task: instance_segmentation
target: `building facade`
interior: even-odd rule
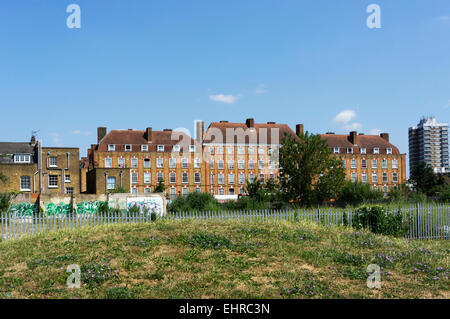
[[[432,167],[435,173],[450,173],[449,161],[448,136],[448,124],[438,123],[435,118],[431,117],[427,118],[422,118],[417,126],[409,127],[409,156],[410,170],[418,164],[418,163],[423,162]]]
[[[33,136],[29,142],[14,143],[6,142],[0,143],[0,172],[7,178],[6,183],[0,183],[0,192],[22,192],[37,193],[80,194],[79,167],[79,148],[43,147]]]
[[[342,160],[343,162],[346,174],[346,179],[355,182],[360,182],[370,184],[373,189],[377,189],[386,193],[393,187],[406,183],[406,154],[401,154],[397,147],[396,147],[389,142],[389,133],[383,133],[379,135],[365,135],[361,133],[359,135],[354,131],[347,135],[337,135],[333,133],[321,134],[322,139],[326,140],[333,155]]]
[[[185,133],[168,129],[161,131],[153,131],[151,127],[144,130],[113,130],[108,133],[106,127],[98,127],[98,144],[92,145],[88,152],[88,160],[89,166],[86,176],[88,193],[104,194],[119,187],[130,193],[152,193],[160,181],[165,182],[167,196],[172,199],[180,195],[186,195],[191,191],[205,192],[205,177],[201,146]]]

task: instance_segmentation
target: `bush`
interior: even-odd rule
[[[378,190],[373,190],[369,184],[359,182],[355,182],[347,181],[342,188],[340,192],[338,200],[341,201],[352,204],[358,204],[366,202],[374,201],[378,201],[383,199],[383,193]]]
[[[409,220],[404,221],[402,216],[401,211],[393,214],[388,214],[383,206],[377,205],[372,206],[363,206],[358,209],[356,215],[353,220],[353,226],[357,229],[363,228],[368,229],[372,232],[377,234],[390,235],[394,236],[399,237],[403,236],[408,231],[409,227]]]
[[[8,193],[0,193],[0,213],[2,212],[6,212],[9,210],[11,203],[12,198],[12,194],[7,192]]]
[[[170,212],[196,211],[200,211],[217,210],[220,206],[218,202],[211,194],[207,193],[193,192],[184,197],[179,197],[174,200],[167,206],[167,210]]]

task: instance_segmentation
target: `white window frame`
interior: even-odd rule
[[[164,145],[157,145],[157,152],[164,152]]]
[[[334,147],[333,150],[334,155],[335,154],[339,154],[340,148],[338,147]]]
[[[48,175],[48,188],[59,188],[59,176],[57,175]],[[52,185],[51,182],[51,177],[56,177],[56,185]]]
[[[119,158],[118,159],[118,167],[121,168],[125,168],[126,164],[125,166],[125,159],[121,157]]]
[[[176,159],[172,157],[170,158],[169,159],[169,168],[176,168]]]
[[[141,151],[144,152],[148,152],[148,145],[146,144],[142,144],[141,147]]]
[[[132,172],[131,175],[131,183],[134,184],[138,184],[139,180],[139,176],[137,172]]]
[[[182,168],[186,169],[189,168],[189,162],[187,158],[183,158],[182,161]]]
[[[360,153],[362,154],[366,154],[367,151],[365,147],[361,147],[360,149]]]
[[[184,184],[188,184],[189,182],[189,174],[186,172],[182,172],[182,183]]]
[[[172,184],[176,184],[176,173],[174,172],[170,172],[169,175],[169,183]],[[172,177],[174,177],[174,179],[172,182]]]
[[[180,145],[174,145],[173,147],[173,151],[176,152],[180,152],[181,148]]]
[[[373,149],[373,153],[375,154],[379,154],[379,148],[378,147],[374,147]]]
[[[228,184],[235,184],[235,174],[233,173],[229,173],[228,176]]]
[[[107,190],[114,190],[116,187],[116,177],[112,176],[108,176],[107,179]],[[111,179],[114,179],[114,187],[110,187],[110,183],[111,184],[109,180]]]
[[[148,158],[144,158],[143,161],[143,167],[146,168],[150,168],[151,166],[151,160]]]
[[[108,157],[107,157],[103,160],[105,161],[104,166],[105,164],[105,168],[112,168],[112,158]],[[107,164],[109,161],[109,165]]]
[[[49,167],[58,167],[58,160],[56,156],[50,156],[48,157]],[[56,164],[52,164],[52,160],[55,160],[56,162]]]
[[[151,173],[149,172],[144,172],[144,184],[151,184]]]
[[[31,176],[28,176],[24,175],[26,176],[21,176],[20,179],[20,190],[23,191],[31,191]],[[24,187],[23,186],[23,182],[22,178],[26,178],[28,179],[28,183],[29,187],[28,188]]]
[[[115,151],[115,144],[108,144],[108,151]]]
[[[194,183],[196,184],[200,184],[201,182],[201,176],[200,172],[194,172]]]
[[[130,144],[125,144],[125,152],[131,152],[132,150],[132,145]]]
[[[196,152],[195,151],[195,145],[189,145],[189,151],[192,153]]]
[[[390,147],[386,149],[386,153],[388,154],[392,154],[392,147],[391,149]]]
[[[201,162],[200,158],[194,158],[194,168],[200,168],[201,166]]]
[[[163,168],[164,164],[164,159],[162,158],[158,158],[156,159],[157,163],[157,168]]]
[[[139,167],[138,163],[138,159],[135,157],[134,156],[131,160],[131,168],[137,168]]]
[[[71,175],[69,174],[65,174],[64,177],[65,177],[64,180],[65,183],[71,183]]]

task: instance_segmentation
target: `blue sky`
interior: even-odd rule
[[[5,0],[0,2],[0,105],[2,117],[1,141],[27,141],[32,130],[40,130],[38,135],[47,146],[78,146],[84,156],[88,146],[96,142],[96,126],[106,126],[110,129],[143,129],[149,126],[157,129],[185,127],[193,132],[193,120],[200,119],[209,122],[222,120],[241,121],[253,116],[256,122],[274,121],[289,124],[293,129],[297,123],[305,123],[305,129],[315,133],[330,131],[345,133],[353,128],[366,133],[385,131],[390,133],[392,142],[406,154],[408,150],[407,128],[417,123],[422,115],[434,114],[440,122],[450,122],[450,0],[374,0],[370,1],[302,0],[191,0],[134,0],[130,1],[100,0],[49,1],[45,0]],[[73,2],[81,7],[81,29],[68,29],[66,7]],[[381,29],[368,29],[366,7],[373,2],[381,7]]]

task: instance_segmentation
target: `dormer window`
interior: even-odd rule
[[[347,150],[347,154],[353,154],[353,148],[352,147],[348,147]]]
[[[335,154],[339,154],[339,147],[334,147],[333,150],[334,155]]]
[[[132,151],[132,145],[128,144],[126,144],[125,147],[125,151],[129,151],[128,152]]]
[[[191,152],[195,152],[195,145],[189,145],[189,151]]]
[[[392,154],[392,148],[387,148],[386,150],[387,154]]]
[[[115,151],[115,145],[113,144],[108,144],[108,151]]]
[[[373,149],[373,153],[375,154],[379,154],[379,149],[380,148],[376,147]]]
[[[360,153],[362,154],[366,154],[366,148],[365,147],[361,147],[360,149]]]
[[[31,157],[31,156],[27,154],[22,154],[24,155],[14,155],[14,162],[17,163],[30,163]]]
[[[142,146],[141,144],[141,151],[144,152],[148,152],[148,145],[147,144],[143,144]]]
[[[160,152],[164,152],[164,145],[157,145],[157,151]]]
[[[174,145],[173,147],[173,151],[176,152],[180,152],[180,145]]]

